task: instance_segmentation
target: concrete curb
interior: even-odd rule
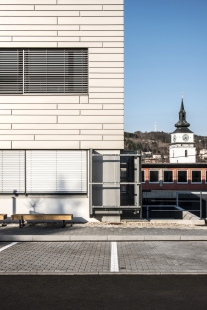
[[[138,241],[207,241],[207,235],[194,236],[192,235],[0,235],[0,242],[104,242],[117,241],[121,242]]]
[[[131,276],[136,275],[145,276],[149,276],[158,275],[162,276],[171,275],[181,276],[186,275],[197,275],[195,276],[203,275],[207,275],[207,270],[205,271],[195,271],[197,270],[192,271],[180,272],[176,271],[166,272],[155,272],[157,271],[147,272],[143,271],[137,272],[98,272],[100,271],[94,272],[76,272],[78,273],[73,272],[61,271],[63,272],[55,271],[57,272],[51,271],[46,272],[42,271],[36,271],[38,272],[19,270],[21,271],[16,271],[12,272],[8,271],[0,271],[0,276],[3,275],[11,275],[15,276],[24,275],[30,275],[28,276],[34,275],[43,276],[50,275],[55,276],[53,275],[70,276],[85,276],[89,275],[91,276],[98,275],[102,276],[106,275],[111,276],[124,276],[122,275]]]

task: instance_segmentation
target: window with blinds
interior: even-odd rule
[[[9,94],[22,94],[23,92],[23,51],[18,49],[14,50],[4,50],[0,49],[0,93]]]
[[[11,151],[1,150],[0,153],[0,193],[24,193],[25,189],[25,151]]]
[[[88,49],[0,49],[0,93],[7,94],[15,94],[42,93],[46,94],[55,93],[74,93],[83,94],[88,93]]]
[[[35,151],[26,151],[26,192],[29,193],[87,193],[87,156],[86,151],[59,151],[61,150],[53,151]]]
[[[76,194],[87,193],[87,151],[66,151],[62,150],[36,151],[33,150],[29,151],[20,151],[2,150],[0,153],[0,193],[14,193],[55,194]]]

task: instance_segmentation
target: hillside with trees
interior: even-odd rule
[[[140,150],[142,152],[152,152],[152,154],[159,154],[163,157],[167,157],[169,153],[169,145],[171,141],[171,138],[170,133],[163,132],[145,132],[137,131],[133,133],[125,132],[124,135],[124,146],[125,150],[130,151]],[[195,135],[195,145],[197,152],[198,155],[201,149],[206,149],[207,147],[207,137],[205,136],[201,136]]]

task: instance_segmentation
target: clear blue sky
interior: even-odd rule
[[[154,123],[157,122],[157,131],[171,132],[175,130],[174,124],[178,121],[178,114],[180,107],[182,91],[184,94],[184,104],[187,116],[186,118],[191,126],[189,127],[195,134],[207,136],[207,0],[125,0],[125,131],[132,132],[139,130],[148,132],[154,130]]]

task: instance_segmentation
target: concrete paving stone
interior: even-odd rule
[[[177,235],[178,236],[174,235],[146,235],[145,237],[144,235],[144,240],[146,241],[150,240],[148,241],[171,241],[180,240],[181,238],[181,236]],[[194,235],[193,238],[195,237]]]
[[[145,237],[144,236],[134,235],[129,236],[131,237],[124,235],[108,235],[108,241],[128,241],[130,239],[131,241],[135,240],[133,241],[144,241]]]
[[[17,242],[28,241],[26,242],[30,241],[33,241],[32,238],[31,234],[30,236],[26,235],[0,235],[0,242],[6,241],[9,242]]]
[[[205,241],[207,240],[207,236],[205,235],[206,236],[201,235],[197,236],[193,235],[195,236],[188,236],[190,235],[186,236],[187,235],[183,236],[180,237],[181,241],[189,241],[193,240],[194,241],[196,240],[201,241]]]
[[[35,242],[39,241],[43,242],[48,241],[56,241],[54,242],[62,241],[60,242],[65,241],[69,241],[70,239],[70,235],[55,235],[51,234],[53,235],[32,235],[32,241],[36,241]]]
[[[101,235],[79,235],[81,236],[77,235],[71,235],[70,238],[71,241],[98,241],[96,240],[101,241],[106,241],[108,240],[107,236]]]
[[[98,274],[103,273],[110,273],[111,247],[111,243],[106,241],[102,242],[74,242],[21,242],[0,252],[0,264],[1,268],[0,273],[8,274],[17,272],[18,274],[29,273],[40,273],[44,272],[54,274],[66,274],[94,273]],[[143,273],[162,274],[170,273],[174,274],[183,272],[188,273],[201,273],[206,274],[207,268],[207,245],[206,241],[194,241],[188,242],[172,241],[174,242],[166,241],[128,241],[126,242],[117,242],[119,269],[119,273],[127,274],[128,273],[138,274]]]
[[[199,243],[195,242],[191,243],[181,243],[176,241],[172,243],[170,242],[154,242],[134,243],[128,243],[128,246],[126,245],[127,243],[118,243],[118,249],[120,264],[120,266],[126,266],[126,270],[129,271],[129,270],[134,271],[134,265],[128,263],[131,260],[137,264],[137,270],[144,269],[144,271],[154,269],[154,271],[158,270],[161,272],[167,272],[172,270],[172,264],[173,266],[173,272],[177,271],[182,270],[194,269],[198,271],[207,268],[207,257],[205,257],[205,264],[202,258],[203,248],[205,248],[205,254],[206,256],[207,246],[205,242]],[[155,256],[159,257],[161,261],[154,260]],[[140,262],[137,258],[141,256],[142,264]],[[188,261],[185,264],[185,256],[188,257]],[[127,251],[125,252],[124,246],[127,247]],[[177,260],[177,265],[173,263]],[[133,254],[133,247],[135,252]],[[180,253],[180,256],[177,254]]]
[[[73,236],[89,236],[87,235],[96,236],[96,235],[109,236],[117,235],[124,236],[138,236],[153,235],[151,236],[160,235],[174,235],[183,236],[188,235],[199,236],[206,235],[207,230],[207,226],[199,227],[185,227],[181,226],[171,227],[152,227],[154,226],[146,227],[136,227],[132,228],[128,227],[126,228],[112,227],[114,228],[104,226],[100,227],[89,227],[84,224],[75,224],[71,227],[62,229],[59,225],[48,225],[40,224],[33,226],[27,226],[22,229],[19,229],[18,224],[8,224],[7,226],[0,229],[0,237],[3,235],[38,235]],[[0,239],[1,242],[6,240]]]

